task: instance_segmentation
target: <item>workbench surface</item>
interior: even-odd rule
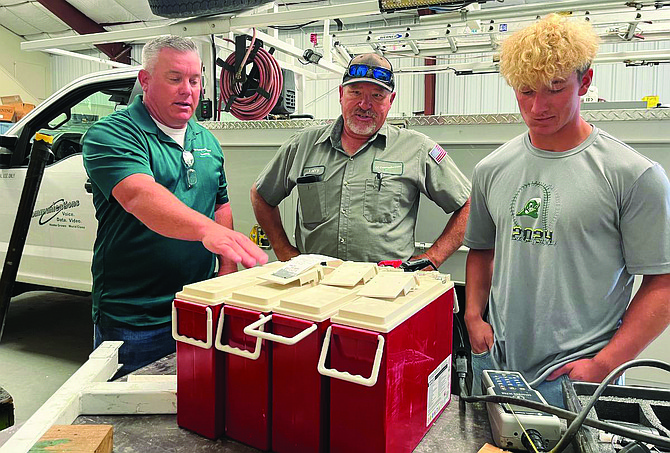
[[[112,424],[114,428],[114,453],[145,453],[162,452],[207,453],[212,452],[235,453],[257,453],[258,450],[228,439],[210,440],[178,427],[175,415],[125,415],[121,416],[81,416],[76,419],[75,424]],[[416,453],[443,453],[448,452],[475,453],[487,442],[492,443],[491,435],[486,410],[483,404],[467,404],[465,414],[460,413],[458,407],[458,397],[453,395],[452,400],[415,450]],[[176,370],[175,355],[173,354],[134,373],[137,374],[174,374]]]

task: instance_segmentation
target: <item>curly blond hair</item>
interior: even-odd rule
[[[516,90],[526,87],[536,89],[542,86],[551,86],[551,82],[557,78],[566,78],[575,71],[581,76],[588,70],[598,51],[599,38],[589,23],[585,21],[568,20],[562,16],[553,13],[546,16],[536,23],[514,33],[502,43],[500,57],[500,72],[510,86]]]

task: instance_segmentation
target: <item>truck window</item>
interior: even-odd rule
[[[47,126],[39,131],[54,136],[52,150],[55,162],[74,154],[81,153],[81,139],[85,132],[98,120],[118,110],[122,110],[127,107],[130,91],[126,88],[120,89],[106,90],[95,92],[71,107],[68,111],[61,113],[50,121]]]

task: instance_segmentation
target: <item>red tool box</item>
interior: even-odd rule
[[[330,453],[409,453],[414,449],[450,400],[452,333],[454,295],[453,284],[444,276],[433,272],[419,275],[387,271],[380,273],[359,292],[360,297],[339,310],[339,314],[331,318],[332,324],[327,330],[319,361],[319,372],[330,378]],[[394,285],[400,285],[403,295],[394,298]],[[325,365],[328,354],[330,358],[330,366]]]

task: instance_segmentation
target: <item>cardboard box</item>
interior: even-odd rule
[[[14,104],[15,110],[15,117],[16,115],[15,121],[19,121],[22,118],[29,112],[36,107],[35,106],[34,104],[27,103],[23,103],[21,104]]]
[[[10,96],[0,96],[0,113],[0,121],[10,121],[14,122],[19,120],[35,107],[35,104],[23,103],[22,98],[18,95],[12,95]],[[13,109],[10,113],[10,108]]]
[[[0,102],[4,105],[8,105],[20,103],[23,103],[22,98],[18,95],[12,95],[10,96],[0,96]]]
[[[4,105],[0,105],[0,121],[5,121],[12,122],[16,121],[16,117],[15,108],[12,106]]]

